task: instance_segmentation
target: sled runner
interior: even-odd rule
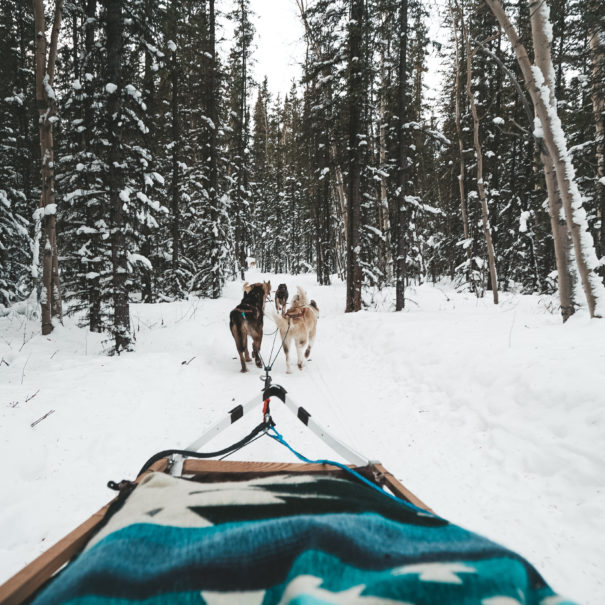
[[[260,603],[369,603],[373,604],[418,603],[541,603],[555,595],[536,570],[519,555],[437,516],[378,462],[370,462],[322,428],[305,409],[293,403],[283,388],[268,381],[261,399],[237,407],[186,450],[168,450],[150,458],[134,482],[109,483],[120,491],[115,499],[0,588],[0,603],[70,604],[135,603]],[[270,399],[281,401],[304,423],[352,465],[329,461],[311,461],[295,451],[278,431],[271,416]],[[239,462],[205,459],[242,448],[260,435],[272,437],[304,460],[300,463]],[[262,421],[250,434],[229,448],[206,454],[197,452],[219,431],[262,403]]]

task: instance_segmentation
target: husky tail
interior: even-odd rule
[[[288,319],[278,314],[274,311],[272,313],[273,320],[278,328],[282,333],[287,330],[288,326]]]

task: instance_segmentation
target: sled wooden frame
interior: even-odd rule
[[[82,550],[97,530],[104,518],[109,507],[115,500],[115,498],[97,512],[16,574],[0,587],[0,602],[4,605],[16,605],[27,600],[64,565]],[[198,481],[209,482],[219,482],[229,480],[242,480],[287,473],[322,474],[356,480],[350,474],[339,468],[322,464],[264,462],[248,462],[190,459],[185,460],[183,466],[183,475]],[[395,495],[415,505],[432,513],[433,511],[401,483],[378,462],[372,462],[365,466],[350,466],[365,477],[386,488]],[[166,472],[170,465],[169,459],[165,458],[154,463],[151,468],[136,479],[136,484],[150,472]]]

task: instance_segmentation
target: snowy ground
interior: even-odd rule
[[[499,307],[445,287],[424,286],[408,290],[408,309],[403,313],[389,313],[387,295],[379,294],[378,310],[344,315],[344,284],[319,288],[312,277],[272,276],[272,286],[303,284],[322,309],[311,363],[301,372],[286,375],[283,354],[277,359],[273,375],[299,405],[304,405],[320,423],[370,458],[379,460],[437,513],[520,552],[536,566],[556,591],[586,605],[605,603],[605,320],[592,320],[580,312],[563,327],[545,299],[505,294]],[[260,395],[260,371],[251,365],[249,374],[241,375],[228,325],[228,313],[242,297],[239,283],[228,284],[223,298],[131,307],[137,342],[137,353],[113,357],[104,355],[102,337],[77,328],[71,319],[49,337],[40,336],[38,322],[18,316],[0,318],[0,456],[5,462],[4,488],[0,490],[0,584],[114,496],[105,486],[108,479],[132,478],[146,459],[158,450],[188,445],[233,406]],[[335,456],[276,402],[272,413],[284,437],[310,458]],[[294,460],[290,453],[265,437],[237,454],[236,459]],[[260,412],[235,424],[210,446],[236,441],[260,421]],[[266,335],[262,352],[268,356],[273,338]],[[31,424],[51,410],[55,411],[32,428]]]

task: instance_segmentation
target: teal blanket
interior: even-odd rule
[[[226,603],[320,605],[336,603],[379,605],[396,604],[560,605],[571,602],[557,598],[536,570],[518,554],[415,507],[392,500],[366,486],[349,481],[327,477],[285,475],[242,482],[203,484],[153,473],[133,493],[82,554],[59,574],[35,599],[36,605],[61,603],[82,604],[156,604],[171,603],[220,605]]]

